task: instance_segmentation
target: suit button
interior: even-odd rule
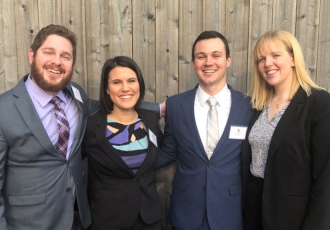
[[[265,173],[265,177],[264,175],[265,178],[270,178],[270,173]]]
[[[138,178],[134,178],[133,181],[139,181],[139,179]]]
[[[209,162],[208,167],[212,167],[212,164],[210,163]]]
[[[70,192],[72,189],[71,188],[67,188],[66,191],[66,192]]]
[[[204,185],[203,190],[206,191],[206,187]]]

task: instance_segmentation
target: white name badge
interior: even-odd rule
[[[83,102],[83,101],[81,97],[80,92],[78,89],[73,86],[72,87],[72,88],[75,98],[81,102],[82,104]]]
[[[157,142],[157,138],[155,134],[149,129],[148,131],[149,133],[149,138],[152,143],[157,147],[158,147]]]
[[[246,136],[247,128],[248,127],[240,126],[231,126],[230,130],[229,139],[235,139],[244,140]]]

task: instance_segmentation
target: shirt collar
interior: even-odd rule
[[[200,84],[197,89],[196,94],[198,100],[201,106],[204,107],[205,104],[207,104],[207,101],[211,96],[201,89]],[[215,95],[213,97],[217,100],[218,104],[222,104],[220,103],[227,99],[228,95],[230,98],[230,91],[227,85],[227,83],[222,90]]]
[[[31,76],[30,73],[26,81],[25,82],[25,86],[30,95],[30,96],[34,97],[37,102],[39,103],[41,107],[43,107],[47,105],[53,97],[54,96],[41,89],[31,78]],[[67,102],[67,96],[62,90],[58,92],[57,96],[65,103]]]

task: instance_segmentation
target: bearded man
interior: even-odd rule
[[[76,58],[76,35],[61,25],[49,25],[39,31],[28,53],[32,73],[26,75],[15,87],[0,95],[1,110],[0,115],[0,229],[4,230],[23,229],[44,230],[85,229],[91,224],[91,220],[85,185],[83,178],[83,170],[81,156],[81,142],[86,123],[86,117],[98,110],[98,102],[89,99],[82,88],[71,81],[74,66]]]

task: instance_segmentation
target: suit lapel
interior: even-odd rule
[[[148,169],[153,163],[153,159],[155,159],[156,154],[154,153],[157,153],[157,148],[159,147],[155,147],[153,143],[150,140],[149,131],[147,130],[151,130],[152,124],[151,126],[151,122],[156,122],[147,118],[143,113],[143,111],[141,112],[139,112],[139,116],[142,120],[145,126],[147,131],[148,141],[148,145],[147,154],[139,169],[136,174],[139,175],[143,174],[147,168]],[[156,150],[152,150],[155,148],[156,148]]]
[[[27,126],[35,137],[39,143],[46,151],[55,156],[64,159],[62,155],[58,153],[58,152],[52,144],[44,127],[34,106],[32,101],[25,87],[24,83],[27,76],[25,76],[18,84],[14,89],[13,94],[17,99],[14,104],[21,115]]]
[[[299,89],[287,108],[279,122],[273,134],[270,144],[269,148],[268,159],[272,156],[284,138],[288,132],[292,127],[297,117],[303,108],[304,107],[307,96],[305,92],[304,92],[302,88],[299,88]]]
[[[68,92],[71,96],[75,102],[78,107],[79,111],[79,119],[76,131],[74,138],[72,142],[71,148],[71,152],[69,156],[69,158],[72,158],[75,153],[77,152],[76,148],[79,147],[80,139],[82,138],[82,134],[84,127],[85,123],[83,121],[84,114],[83,113],[82,104],[83,103],[76,99],[76,98],[73,92],[71,83],[69,83],[66,87],[66,92]]]
[[[233,90],[231,86],[228,85],[229,90],[230,88],[231,94],[231,106],[230,111],[226,125],[222,135],[212,155],[211,159],[217,157],[221,156],[219,153],[222,146],[228,139],[230,131],[231,126],[236,124],[237,119],[240,112],[241,104],[241,97]]]
[[[104,153],[109,157],[117,164],[133,177],[135,175],[132,171],[122,159],[119,154],[114,154],[112,153],[116,151],[112,146],[107,140],[105,137],[106,134],[107,118],[105,114],[101,112],[100,112],[96,115],[98,116],[97,118],[95,130],[95,135],[98,142]]]
[[[196,143],[199,149],[200,150],[196,150],[196,152],[203,160],[207,162],[209,161],[208,159],[203,145],[197,128],[194,110],[195,96],[198,85],[192,90],[191,90],[182,103],[182,107],[184,115],[185,121],[186,119],[188,126],[189,131],[190,129],[190,134],[192,137],[192,142]]]

